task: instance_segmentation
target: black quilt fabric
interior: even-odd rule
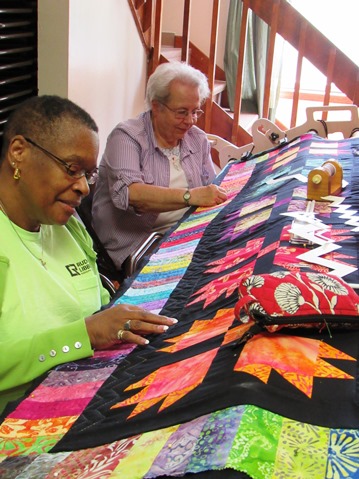
[[[99,445],[144,432],[184,422],[209,412],[240,404],[253,404],[298,421],[329,427],[359,428],[358,360],[359,331],[334,331],[331,338],[327,331],[289,330],[279,332],[290,354],[296,346],[301,353],[302,346],[319,351],[311,378],[304,360],[299,372],[287,375],[283,372],[292,366],[279,346],[277,333],[259,335],[258,341],[238,346],[239,325],[233,316],[233,308],[238,298],[236,282],[243,272],[259,274],[282,270],[315,271],[313,266],[295,262],[296,252],[289,246],[287,229],[293,218],[280,214],[306,208],[306,186],[294,177],[283,182],[267,181],[281,175],[292,176],[300,173],[306,176],[311,169],[328,159],[334,158],[342,164],[345,178],[349,183],[343,192],[344,204],[350,204],[353,209],[359,209],[358,181],[359,139],[328,141],[309,135],[304,139],[287,144],[250,159],[246,166],[253,169],[243,187],[208,225],[196,248],[191,262],[161,312],[180,321],[165,334],[151,339],[149,347],[136,349],[120,363],[70,430],[51,452],[67,451]],[[323,202],[315,215],[331,227],[331,233],[342,249],[332,259],[358,267],[358,233]],[[178,386],[176,391],[166,389],[158,401],[151,401],[143,392],[152,388],[158,391],[174,383]],[[242,164],[234,163],[229,165],[219,179],[223,184]],[[238,368],[244,354],[252,354],[255,361]],[[350,283],[359,283],[358,271],[343,278]],[[261,354],[268,351],[269,360],[263,366]],[[268,377],[263,373],[269,368]]]

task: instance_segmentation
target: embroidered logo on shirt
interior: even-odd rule
[[[85,259],[79,262],[67,265],[66,266],[67,269],[72,277],[81,275],[87,273],[90,269],[90,265],[87,259]]]

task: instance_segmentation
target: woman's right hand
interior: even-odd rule
[[[137,306],[123,304],[111,307],[86,318],[85,321],[91,344],[94,349],[104,349],[122,340],[123,341],[140,345],[146,345],[149,341],[142,335],[153,334],[160,334],[166,331],[168,327],[177,323],[177,319],[151,313]]]

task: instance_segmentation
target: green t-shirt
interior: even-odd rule
[[[11,223],[4,214],[0,211],[0,402],[0,411],[9,400],[21,396],[31,381],[56,365],[93,355],[84,319],[98,310],[110,300],[107,291],[102,287],[95,261],[95,254],[92,249],[92,241],[82,226],[75,218],[71,218],[66,226],[50,225],[43,225],[40,232],[30,232],[22,229]],[[46,268],[41,264],[40,258],[46,262]]]

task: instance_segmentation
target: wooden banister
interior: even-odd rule
[[[324,97],[323,105],[326,106],[330,104],[331,85],[333,81],[333,76],[335,61],[336,54],[336,50],[335,48],[331,48],[329,54],[329,59],[327,68],[326,79],[326,83]],[[327,112],[325,112],[322,119],[326,121],[327,113]]]
[[[207,76],[208,78],[209,88],[213,95],[208,99],[206,103],[205,116],[205,131],[211,132],[213,96],[215,81],[216,55],[217,47],[218,27],[220,4],[220,0],[213,0],[212,19],[211,33],[210,44],[210,49],[208,69]]]
[[[293,99],[292,104],[291,122],[290,126],[292,127],[296,125],[296,121],[298,113],[298,108],[300,89],[300,83],[303,61],[303,54],[305,42],[305,38],[307,26],[306,24],[302,24],[300,29],[300,33],[298,50],[298,54],[295,81]]]
[[[273,68],[273,64],[275,45],[277,30],[278,26],[279,10],[279,0],[275,0],[272,8],[272,12],[270,32],[268,49],[267,54],[266,73],[265,78],[264,95],[262,117],[269,118],[269,110],[271,90],[271,81]]]
[[[162,11],[163,7],[162,4],[162,0],[156,0],[155,5],[155,17],[153,29],[154,30],[153,41],[154,42],[153,47],[153,55],[151,69],[150,73],[154,71],[159,64],[160,60],[161,45],[162,43],[161,39],[162,29]]]
[[[277,33],[282,36],[284,40],[288,42],[298,51],[299,49],[301,28],[305,25],[306,27],[305,39],[303,47],[303,56],[319,70],[323,75],[327,76],[327,66],[330,60],[331,50],[334,49],[336,53],[333,71],[333,81],[339,89],[356,104],[358,104],[359,87],[358,82],[358,66],[342,52],[327,38],[318,30],[290,4],[285,0],[279,0],[278,19]],[[271,13],[273,2],[258,0],[248,0],[249,6],[253,11],[257,15],[269,25],[271,26]]]
[[[239,51],[237,69],[237,79],[235,91],[234,108],[234,114],[232,131],[231,138],[231,143],[237,144],[237,140],[239,127],[239,118],[241,109],[242,87],[243,74],[244,62],[244,56],[246,44],[247,29],[248,19],[248,1],[244,0],[243,5],[241,20],[240,36],[239,43]]]
[[[248,133],[240,125],[242,102],[242,91],[244,60],[249,14],[250,10],[270,27],[264,90],[263,117],[268,119],[275,46],[278,35],[298,52],[295,79],[292,92],[285,98],[291,98],[292,103],[289,128],[296,126],[300,100],[313,94],[310,92],[302,92],[301,81],[303,61],[307,60],[326,77],[326,85],[322,97],[323,107],[341,98],[341,103],[359,105],[359,67],[321,33],[286,0],[242,0],[241,26],[238,49],[237,78],[234,95],[234,111],[230,116],[226,111],[220,112],[219,105],[214,103],[216,90],[221,91],[225,85],[225,75],[216,64],[216,54],[218,39],[218,20],[220,8],[220,0],[212,0],[212,22],[210,32],[210,52],[207,57],[190,42],[191,0],[184,0],[183,29],[180,44],[181,54],[180,59],[190,63],[199,68],[207,75],[213,97],[206,102],[204,119],[198,124],[207,132],[219,135],[235,144],[240,145],[243,140],[248,142]],[[166,61],[161,55],[162,11],[165,2],[162,0],[128,0],[138,29],[143,30],[141,34],[143,43],[148,52],[149,62],[148,76],[156,68],[160,61]],[[342,96],[335,94],[335,100],[331,90],[333,83],[340,91]],[[323,109],[323,120],[328,113]]]
[[[189,62],[189,38],[190,26],[191,4],[191,0],[185,0],[184,8],[182,38],[182,42],[181,61],[183,61],[187,63]]]

